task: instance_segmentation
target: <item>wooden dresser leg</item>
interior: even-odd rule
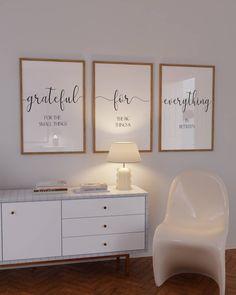
[[[128,253],[126,256],[125,254],[125,271],[126,275],[129,275],[129,270],[130,258],[129,260],[130,257]]]
[[[120,268],[120,256],[117,256],[116,259],[116,270],[119,270]]]

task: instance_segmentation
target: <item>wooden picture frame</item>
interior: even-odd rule
[[[20,82],[21,104],[21,154],[48,154],[71,153],[85,153],[85,62],[81,60],[40,59],[38,58],[20,58]]]
[[[107,152],[113,142],[124,141],[135,141],[141,152],[152,152],[152,107],[153,85],[153,64],[149,63],[116,62],[112,61],[94,61],[93,64],[93,151],[97,153],[100,152]]]
[[[214,140],[214,97],[215,75],[215,66],[211,65],[165,64],[160,64],[159,72],[160,76],[159,121],[159,151],[212,151]]]

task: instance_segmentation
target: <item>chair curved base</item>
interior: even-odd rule
[[[219,287],[220,292],[218,293],[221,295],[225,295],[225,255],[223,250],[223,252],[216,248],[203,247],[199,247],[187,245],[178,245],[178,242],[173,245],[156,241],[159,245],[154,247],[153,258],[153,264],[155,283],[159,287],[167,280],[171,277],[178,274],[185,273],[196,273],[204,275],[209,277],[216,281]]]

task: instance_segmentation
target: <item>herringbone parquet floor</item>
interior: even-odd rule
[[[152,260],[149,256],[148,258],[139,258],[131,259],[130,264],[130,276],[124,275],[124,264],[121,260],[120,271],[116,270],[115,261],[106,261],[90,262],[66,265],[49,266],[10,270],[2,270],[0,273],[0,294],[3,295],[219,295],[217,285],[212,279],[199,275],[188,274],[175,276],[171,278],[161,287],[157,288],[154,283],[152,267]],[[226,295],[236,295],[236,250],[228,250],[226,253],[226,262],[227,282]]]

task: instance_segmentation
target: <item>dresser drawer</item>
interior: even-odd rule
[[[95,216],[105,216],[118,215],[141,214],[145,214],[145,196],[141,197],[134,197],[112,198],[91,199],[71,200],[62,200],[62,218],[90,217]]]
[[[139,250],[145,248],[145,237],[144,232],[140,233],[131,233],[110,235],[98,236],[75,237],[69,238],[63,238],[63,255],[73,255],[97,253],[116,252],[132,250]]]
[[[139,232],[143,232],[145,229],[145,215],[128,215],[126,216],[116,216],[88,218],[64,219],[62,225],[62,229],[63,237],[83,236],[94,235],[101,235],[117,233]]]

